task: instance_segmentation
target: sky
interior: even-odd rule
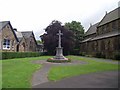
[[[39,36],[43,34],[44,33],[44,29],[54,20],[57,20],[63,23],[63,24],[67,22],[76,21],[81,22],[85,30],[86,31],[89,27],[91,22],[92,25],[98,22],[103,18],[106,13],[106,11],[109,12],[113,10],[118,7],[118,3],[120,0],[0,0],[0,21],[10,21],[13,27],[13,28],[17,28],[18,31],[33,31],[37,40],[40,40]]]

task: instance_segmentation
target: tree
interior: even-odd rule
[[[41,44],[44,43],[40,40],[36,40],[37,44]]]
[[[75,48],[74,49],[80,50],[80,43],[83,39],[84,35],[84,28],[81,24],[81,23],[76,21],[72,21],[72,22],[65,23],[65,27],[70,30],[74,33],[75,44]]]
[[[65,55],[70,53],[73,49],[74,45],[73,32],[69,30],[63,26],[62,27],[61,22],[55,20],[51,22],[50,25],[45,28],[45,32],[47,33],[44,33],[44,34],[40,36],[42,41],[43,41],[44,47],[44,49],[46,49],[49,55],[55,55],[56,49],[57,46],[58,48],[58,35],[57,34],[60,29],[63,34],[62,39],[62,44],[61,42],[63,49]]]

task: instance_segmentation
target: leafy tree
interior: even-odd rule
[[[42,41],[43,41],[44,47],[44,49],[46,49],[49,55],[55,55],[56,49],[57,46],[58,48],[58,35],[57,34],[60,29],[63,34],[62,39],[62,44],[61,42],[64,52],[65,55],[69,54],[73,49],[74,45],[73,32],[69,30],[63,26],[62,27],[61,22],[55,20],[51,22],[50,25],[45,28],[45,32],[47,33],[44,33],[44,34],[40,36]]]
[[[44,43],[40,40],[36,40],[37,42],[37,44],[41,44]]]
[[[80,50],[80,43],[83,39],[84,35],[84,28],[81,24],[81,23],[76,21],[72,21],[72,22],[65,23],[65,27],[70,30],[74,33],[75,44],[75,48],[74,49]]]

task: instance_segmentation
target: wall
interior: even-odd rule
[[[0,34],[1,35],[2,35],[2,40],[1,43],[2,43],[4,39],[9,39],[10,41],[10,50],[5,49],[7,50],[3,49],[3,51],[12,51],[16,52],[17,42],[15,37],[13,33],[9,24],[4,27],[6,28],[3,28],[2,33],[2,34]],[[0,33],[1,33],[1,32],[0,31]],[[1,36],[0,36],[0,37],[1,37]]]

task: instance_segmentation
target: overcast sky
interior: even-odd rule
[[[89,27],[91,22],[93,24],[94,24],[98,22],[102,19],[105,14],[106,11],[109,12],[118,7],[118,3],[120,0],[0,0],[0,21],[10,21],[13,27],[16,28],[17,28],[18,31],[33,31],[37,40],[38,39],[40,38],[38,37],[44,33],[44,28],[45,28],[50,24],[52,20],[58,20],[62,22],[63,24],[66,22],[70,22],[74,20],[77,21],[81,22],[86,31]]]

